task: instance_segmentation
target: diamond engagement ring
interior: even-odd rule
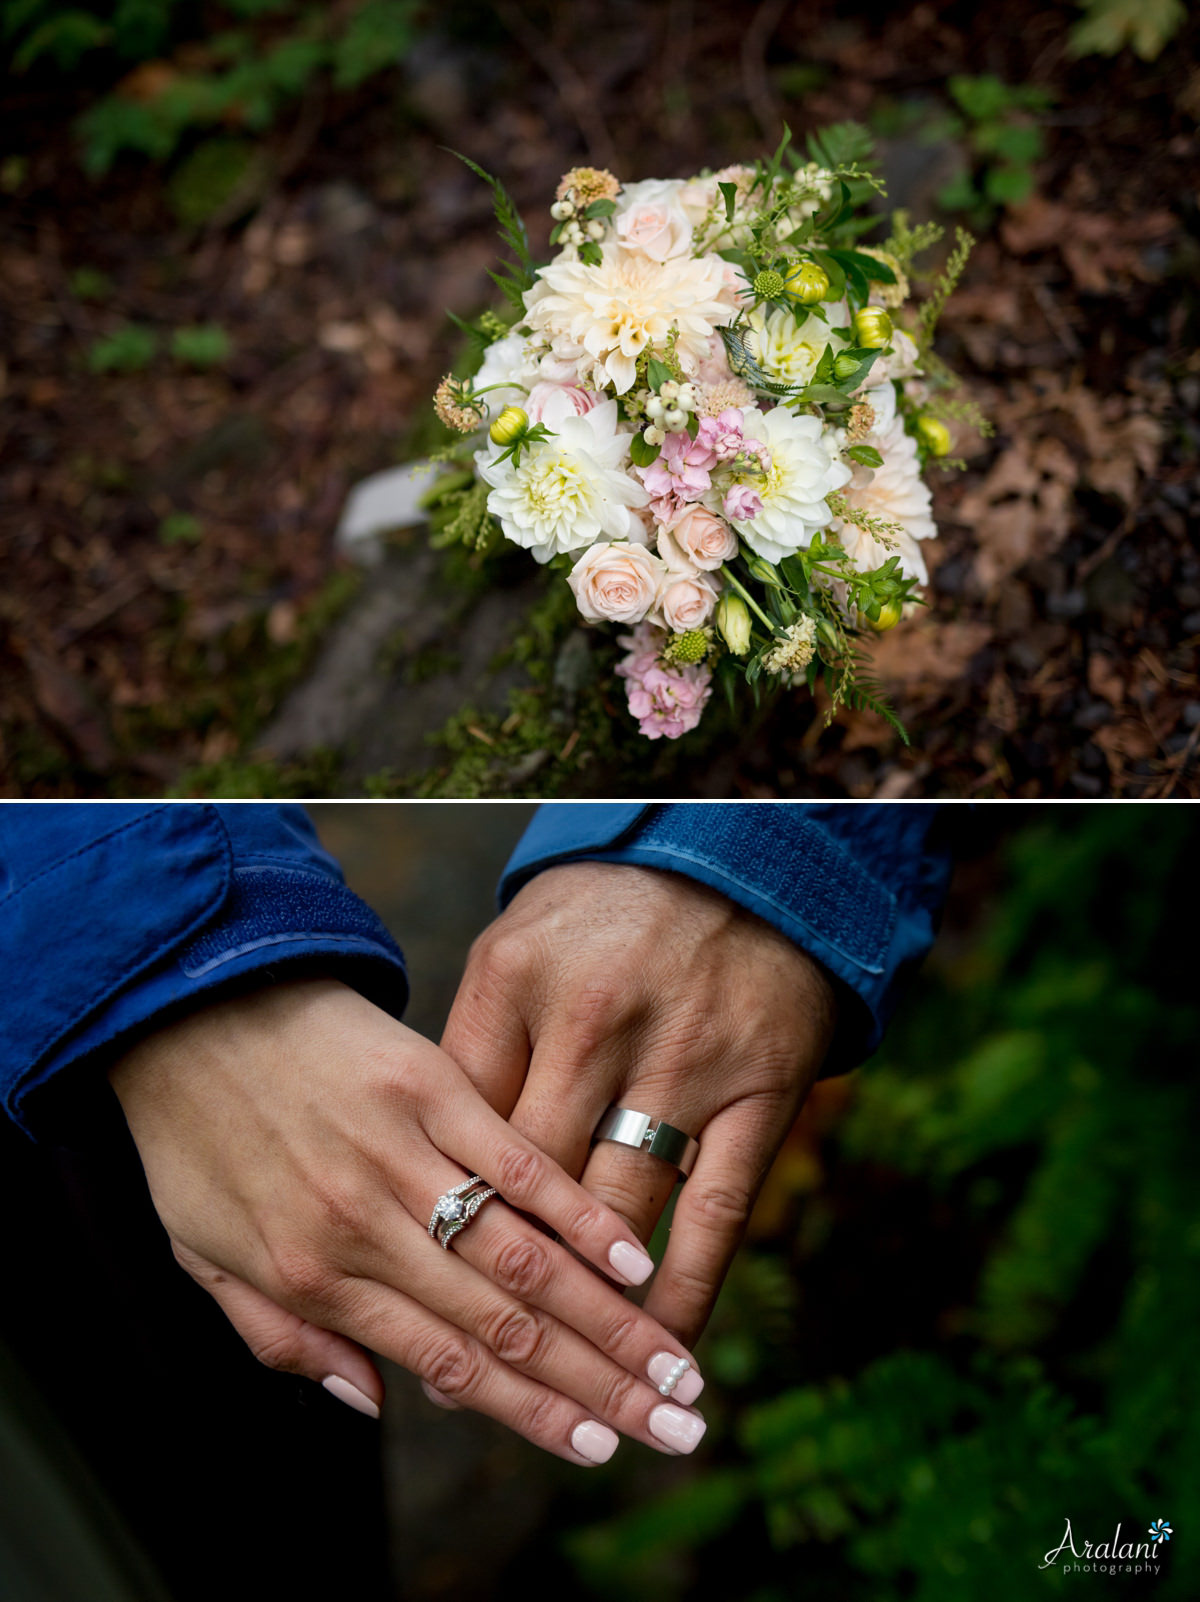
[[[654,1120],[651,1115],[611,1105],[597,1126],[593,1136],[594,1141],[606,1140],[644,1151],[661,1158],[678,1169],[682,1179],[686,1179],[695,1163],[700,1147],[696,1139],[661,1120]]]
[[[427,1231],[444,1249],[448,1249],[454,1237],[468,1226],[484,1203],[498,1193],[478,1175],[474,1175],[437,1198]]]

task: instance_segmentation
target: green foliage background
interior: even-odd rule
[[[1188,1513],[1200,1503],[1200,1398],[1194,1349],[1200,1321],[1200,1164],[1194,980],[1186,921],[1200,853],[1194,821],[1183,807],[1057,808],[1002,841],[999,862],[965,869],[970,922],[949,934],[878,1058],[862,1072],[851,1110],[826,1140],[824,1185],[800,1205],[785,1233],[744,1253],[699,1355],[711,1382],[701,1405],[711,1419],[707,1463],[633,1504],[615,1478],[609,1493],[625,1510],[571,1531],[564,1547],[587,1594],[655,1598],[723,1596],[733,1602],[835,1597],[848,1602],[1000,1602],[1103,1585],[1106,1594],[1192,1598],[1200,1581]],[[1077,1541],[1144,1540],[1151,1518],[1171,1520],[1177,1537],[1159,1551],[1160,1575],[1084,1576],[1037,1567],[1062,1538],[1068,1516]]]

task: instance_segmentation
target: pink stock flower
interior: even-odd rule
[[[750,485],[736,484],[730,488],[724,499],[723,510],[726,517],[733,521],[750,522],[761,513],[763,505],[761,494]]]
[[[660,662],[659,653],[666,639],[666,631],[644,622],[630,634],[619,636],[619,643],[627,647],[628,653],[616,667],[617,675],[625,678],[629,710],[639,721],[639,732],[649,739],[677,738],[697,726],[704,707],[711,695],[711,670],[705,666],[695,665],[667,669]]]
[[[648,467],[636,469],[652,498],[652,508],[657,521],[667,523],[678,517],[686,505],[700,500],[711,486],[710,470],[716,463],[716,455],[699,437],[694,442],[686,432],[668,434],[657,459]]]
[[[746,448],[747,444],[743,434],[743,417],[740,409],[730,408],[715,417],[705,417],[700,420],[697,442],[702,442],[712,450],[719,461],[730,461]]]

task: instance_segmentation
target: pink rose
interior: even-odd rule
[[[576,562],[568,577],[581,615],[589,621],[639,623],[656,603],[667,574],[665,564],[644,546],[622,542],[608,542],[594,545]]]
[[[581,416],[594,408],[600,400],[599,394],[573,385],[541,381],[534,385],[524,403],[524,408],[532,423],[542,422],[554,432],[567,416]]]
[[[660,263],[672,258],[689,255],[692,242],[692,227],[678,199],[681,186],[678,180],[651,180],[624,187],[615,219],[616,232],[621,245],[636,250]]]
[[[659,600],[659,608],[664,621],[671,630],[678,633],[703,627],[712,615],[716,602],[716,588],[713,581],[703,573],[689,574],[672,574],[662,590]]]
[[[724,498],[723,509],[726,517],[735,522],[750,522],[761,513],[763,505],[760,493],[750,485],[733,485]]]
[[[736,535],[725,521],[703,506],[693,504],[668,528],[660,528],[657,539],[658,552],[670,568],[677,570],[692,568],[713,571],[737,555],[738,546]]]

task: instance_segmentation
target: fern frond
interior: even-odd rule
[[[511,301],[521,306],[521,297],[534,283],[535,267],[530,250],[527,232],[515,202],[501,183],[471,159],[450,147],[443,147],[487,183],[492,193],[494,211],[501,239],[516,258],[516,262],[502,262],[498,273],[489,274]]]

